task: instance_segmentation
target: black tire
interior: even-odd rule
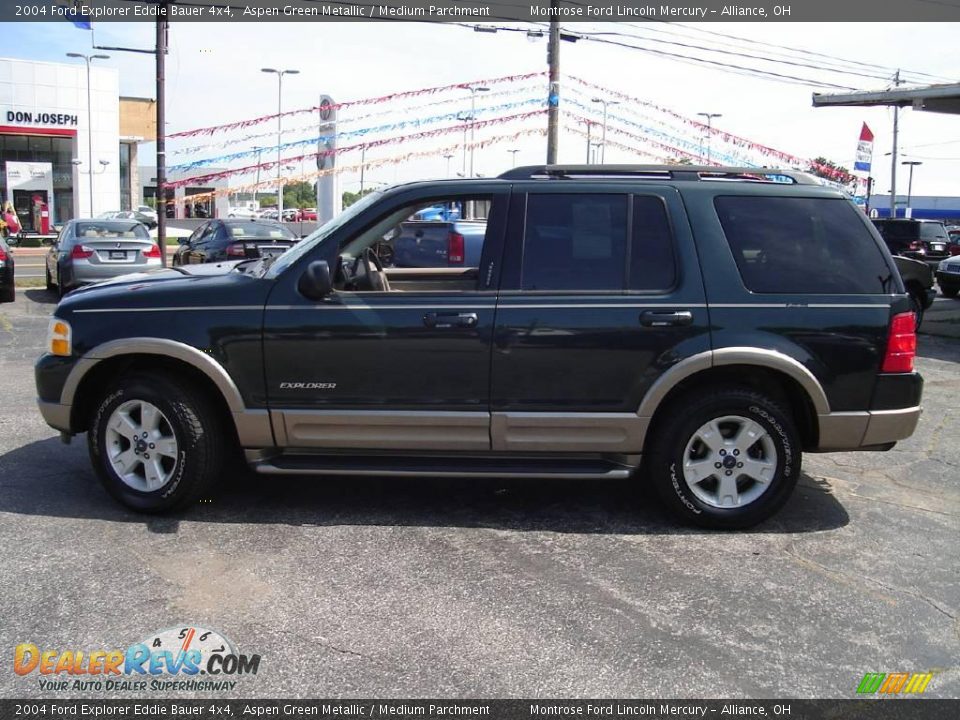
[[[919,330],[923,320],[925,310],[924,305],[924,298],[916,292],[911,290],[909,294],[911,304],[911,308],[916,317],[915,326],[915,330]]]
[[[56,289],[56,285],[53,281],[52,277],[50,273],[49,268],[45,268],[45,272],[46,290],[51,292]]]
[[[945,286],[941,285],[940,288],[941,294],[945,297],[951,298],[955,298],[960,290],[960,286]]]
[[[706,528],[723,529],[744,529],[766,520],[782,507],[791,494],[798,480],[801,466],[801,442],[792,417],[774,400],[749,388],[735,388],[707,390],[685,395],[673,406],[678,412],[667,410],[656,427],[643,465],[664,504],[683,521]],[[740,507],[717,507],[706,502],[693,492],[684,475],[683,466],[687,447],[699,429],[710,421],[727,416],[735,416],[754,421],[765,430],[776,452],[776,468],[771,479],[766,485],[756,484],[756,498]],[[754,483],[741,477],[736,480],[739,494],[741,483],[745,485],[747,494]],[[711,481],[709,477],[697,487],[702,491],[709,488]],[[758,452],[755,445],[749,452]]]
[[[221,417],[206,393],[182,378],[171,379],[154,373],[138,373],[123,376],[105,393],[96,407],[88,430],[88,447],[91,460],[104,487],[117,500],[131,509],[145,513],[158,513],[183,508],[209,496],[224,466],[228,435]],[[112,466],[107,454],[107,423],[114,410],[130,400],[141,400],[152,404],[162,412],[177,442],[177,460],[170,471],[171,477],[163,487],[151,492],[135,489],[122,480]]]

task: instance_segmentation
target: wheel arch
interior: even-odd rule
[[[97,389],[122,373],[137,370],[151,370],[177,374],[191,379],[215,400],[228,417],[244,413],[245,407],[238,388],[223,368],[211,358],[198,350],[180,342],[151,338],[134,338],[127,340],[111,341],[95,348],[78,361],[68,377],[61,395],[61,403],[71,406],[71,427],[79,431],[85,430]]]
[[[801,435],[805,448],[815,448],[819,441],[819,415],[827,415],[830,411],[829,402],[822,387],[813,374],[797,360],[780,352],[751,348],[727,348],[704,352],[680,362],[659,378],[648,392],[637,414],[648,420],[647,436],[677,399],[688,392],[720,384],[726,384],[750,387],[786,404]]]

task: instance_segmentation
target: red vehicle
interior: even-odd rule
[[[301,210],[301,219],[305,221],[317,221],[317,208],[305,208]]]

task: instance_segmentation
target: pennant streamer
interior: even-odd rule
[[[403,98],[418,97],[456,90],[465,90],[472,86],[487,86],[521,81],[546,75],[545,71],[487,79],[389,94],[382,96],[338,103],[329,106],[324,109],[337,110],[349,107],[394,102]],[[167,135],[167,139],[205,135],[250,127],[279,118],[318,112],[321,110],[320,105],[307,108],[302,108],[231,123],[178,132]]]

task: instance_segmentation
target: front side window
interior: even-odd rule
[[[894,278],[883,253],[852,204],[845,199],[742,196],[728,196],[715,198],[715,208],[746,288],[757,293],[802,294],[888,294],[894,290]]]

